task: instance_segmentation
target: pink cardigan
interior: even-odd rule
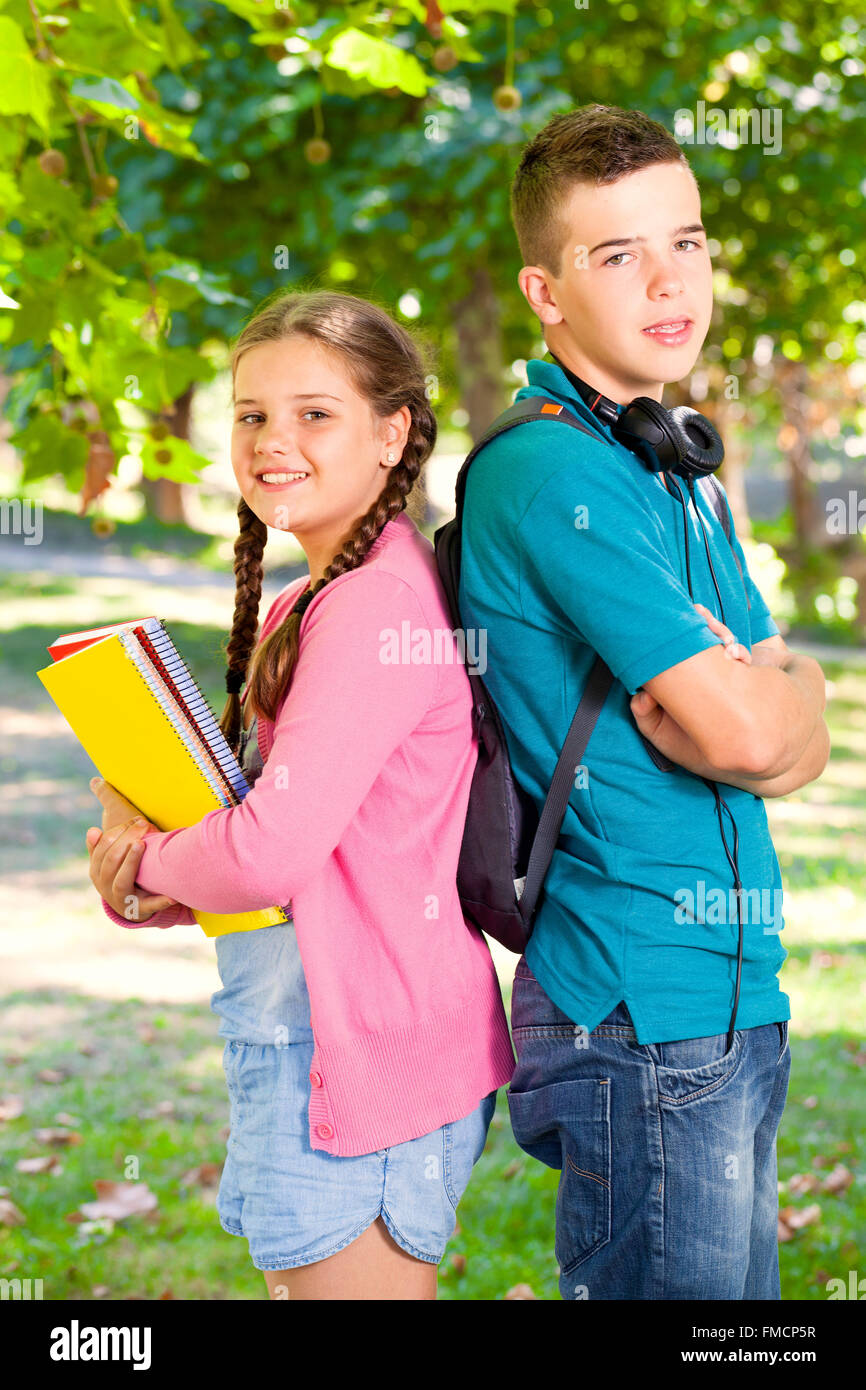
[[[290,903],[309,994],[315,1048],[310,1070],[309,1133],[311,1147],[336,1155],[360,1155],[412,1139],[468,1114],[487,1093],[509,1083],[515,1062],[498,981],[486,939],[463,919],[455,877],[477,747],[471,725],[471,697],[430,543],[405,512],[386,524],[361,566],[326,585],[301,618],[299,663],[274,723],[260,716],[257,735],[265,769],[240,806],[211,811],[189,829],[147,833],[136,884],[146,893],[167,895],[202,910],[229,913]],[[258,641],[282,621],[307,580],[291,582],[273,602]],[[140,926],[194,924],[188,907],[163,909]],[[126,928],[137,926],[102,902],[109,917]]]

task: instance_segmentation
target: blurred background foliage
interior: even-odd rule
[[[521,148],[553,113],[591,101],[641,108],[676,133],[699,181],[715,267],[716,309],[703,353],[690,378],[667,389],[665,403],[692,402],[715,419],[727,442],[723,481],[759,574],[779,596],[780,621],[854,643],[866,634],[866,496],[858,512],[866,449],[863,170],[857,135],[866,100],[863,16],[849,0],[786,0],[771,13],[761,1],[664,0],[649,8],[621,0],[599,5],[510,0],[338,5],[276,0],[55,0],[0,0],[0,205],[0,344],[7,437],[21,463],[19,493],[37,497],[39,479],[57,478],[76,499],[83,525],[107,539],[117,523],[105,493],[122,460],[132,461],[146,514],[175,525],[187,522],[189,489],[225,446],[219,431],[204,450],[196,435],[196,400],[207,383],[224,377],[228,345],[259,301],[282,288],[328,286],[374,297],[418,331],[433,351],[430,393],[442,426],[441,447],[458,459],[522,383],[525,360],[545,349],[515,279],[521,263],[508,212],[508,185]],[[760,517],[749,512],[758,472],[772,490]],[[828,510],[835,495],[846,503],[843,519]]]

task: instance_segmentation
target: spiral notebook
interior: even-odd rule
[[[151,617],[60,637],[48,649],[54,663],[36,673],[102,777],[135,805],[163,832],[197,824],[210,810],[240,805],[250,787],[212,712],[173,643],[161,619]],[[207,937],[275,925],[291,920],[289,912],[280,906],[236,914],[205,913],[191,906],[193,915]]]

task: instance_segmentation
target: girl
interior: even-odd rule
[[[455,1210],[485,1142],[498,1087],[509,1083],[515,1062],[495,970],[485,938],[463,920],[456,888],[456,869],[475,758],[469,682],[457,652],[431,544],[405,512],[407,498],[436,440],[436,422],[425,393],[425,369],[413,338],[376,305],[346,293],[283,294],[248,322],[234,347],[232,461],[241,496],[235,558],[236,606],[228,647],[227,701],[220,725],[254,785],[240,806],[213,811],[192,827],[165,833],[128,824],[137,810],[111,789],[100,789],[106,834],[88,830],[92,878],[113,921],[134,926],[121,912],[135,892],[141,925],[165,926],[194,921],[186,904],[208,911],[233,912],[285,904],[290,923],[215,938],[222,987],[211,1000],[220,1019],[232,1125],[217,1203],[222,1228],[245,1238],[273,1298],[435,1299],[438,1263],[455,1228]],[[288,585],[270,608],[254,648],[267,527],[291,531],[305,550],[310,575]]]

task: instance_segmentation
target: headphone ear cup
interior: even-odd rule
[[[702,475],[710,474],[718,468],[724,459],[724,446],[721,437],[711,422],[690,406],[678,406],[668,412],[668,424],[676,445],[685,472]]]
[[[660,403],[649,397],[637,397],[628,405],[612,428],[612,433],[641,458],[651,471],[667,471],[673,469],[681,457],[679,444],[684,432],[671,429],[670,413]]]

